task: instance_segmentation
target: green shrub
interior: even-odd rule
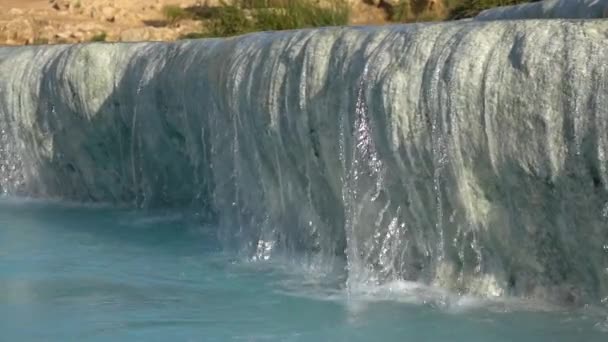
[[[438,21],[445,19],[445,12],[442,4],[437,5],[439,8],[429,8],[429,0],[400,0],[397,4],[388,9],[388,16],[390,21],[397,22],[415,22]]]
[[[49,44],[49,40],[46,38],[36,37],[32,42],[33,45],[45,45]]]
[[[166,5],[162,7],[162,12],[167,21],[171,23],[174,23],[182,19],[184,19],[188,17],[188,13],[183,9],[180,7],[176,5]]]
[[[344,1],[336,1],[326,7],[320,6],[308,0],[291,1],[286,5],[275,8],[265,8],[252,12],[257,29],[261,31],[276,30],[284,30],[306,28],[344,25],[348,24],[349,14],[349,7]]]
[[[216,15],[216,17],[210,20],[208,26],[207,35],[213,37],[224,37],[237,35],[254,31],[254,25],[250,17],[248,17],[246,10],[236,4],[230,4],[223,2],[223,5]]]
[[[444,14],[436,12],[430,11],[423,11],[416,16],[414,20],[416,22],[426,22],[441,21],[445,19],[445,18]]]
[[[193,32],[185,34],[184,34],[179,37],[179,39],[195,39],[206,38],[210,36],[206,33],[198,32]]]
[[[484,10],[496,7],[514,5],[538,1],[539,0],[446,0],[449,11],[448,19],[459,19],[473,17],[475,16]]]
[[[410,20],[412,15],[409,1],[401,1],[390,9],[389,16],[389,20],[396,22],[405,22]]]
[[[107,34],[106,32],[102,32],[98,34],[97,34],[92,37],[91,37],[90,41],[93,42],[105,42],[107,38]]]

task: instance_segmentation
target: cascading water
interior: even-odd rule
[[[346,259],[349,288],[364,283],[380,284],[396,280],[412,280],[484,296],[521,295],[578,303],[597,302],[608,295],[608,175],[606,153],[608,146],[608,21],[530,21],[477,21],[370,28],[340,28],[257,34],[232,39],[155,43],[0,48],[0,188],[8,194],[86,201],[131,204],[141,207],[193,207],[218,226],[221,240],[255,258],[266,259],[276,254],[304,254],[324,261]]]

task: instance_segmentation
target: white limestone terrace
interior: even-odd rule
[[[554,19],[558,18],[565,19],[589,19],[608,18],[608,0],[546,0],[542,1],[518,5],[501,7],[485,10],[478,15],[474,20],[504,20],[527,19]]]
[[[304,254],[327,265],[336,257],[347,262],[348,286],[410,280],[488,297],[508,295],[556,299],[571,303],[598,303],[608,295],[608,27],[607,20],[553,20],[472,21],[380,27],[336,28],[255,34],[228,39],[207,39],[171,43],[95,44],[0,48],[0,191],[8,194],[79,201],[105,202],[149,208],[193,208],[217,228],[222,240],[259,259],[286,254]]]

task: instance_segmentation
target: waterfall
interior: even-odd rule
[[[171,207],[194,208],[217,227],[221,240],[255,259],[267,259],[277,255],[305,254],[321,260],[345,259],[350,287],[362,283],[380,284],[396,280],[411,280],[483,296],[527,296],[573,302],[597,302],[608,295],[608,48],[608,21],[474,21],[366,28],[336,28],[253,34],[241,37],[168,43],[96,44],[0,48],[0,186],[7,194],[92,202],[108,202],[152,209]]]

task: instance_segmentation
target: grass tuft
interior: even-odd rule
[[[482,11],[488,9],[503,6],[507,6],[520,4],[539,1],[540,0],[446,0],[449,10],[448,15],[446,19],[460,19],[474,17]]]
[[[167,21],[173,24],[180,20],[188,18],[188,12],[179,6],[175,5],[166,5],[162,7],[162,12]]]
[[[444,20],[446,16],[445,8],[443,7],[443,3],[439,2],[434,4],[433,8],[429,0],[402,0],[388,9],[388,17],[390,21],[406,23],[411,22],[416,22],[439,21]]]
[[[37,37],[32,42],[33,45],[45,45],[49,44],[49,40],[47,38]]]
[[[273,30],[283,30],[344,25],[348,24],[349,14],[349,8],[345,2],[339,1],[333,2],[325,6],[321,6],[310,1],[299,0],[301,1],[292,1],[287,5],[274,8],[263,8],[253,12],[253,17],[258,29],[262,31]]]
[[[214,17],[209,20],[206,34],[210,37],[227,37],[251,32],[255,30],[255,24],[252,19],[247,10],[239,5],[238,3],[229,3],[222,1],[222,5]]]
[[[92,37],[91,37],[90,41],[93,42],[105,42],[107,38],[107,34],[106,32],[102,32],[98,34],[97,34]]]

